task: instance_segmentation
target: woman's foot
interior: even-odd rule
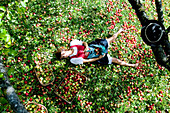
[[[142,63],[140,62],[138,63],[137,63],[133,66],[136,67],[141,67],[142,65]]]
[[[122,28],[120,28],[118,32],[118,33],[122,33],[126,31]]]

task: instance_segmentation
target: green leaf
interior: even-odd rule
[[[23,7],[21,7],[22,12],[23,12],[24,14],[26,9]]]
[[[15,3],[17,6],[17,1],[13,2],[8,3],[8,7],[12,7]]]
[[[7,54],[11,51],[9,49],[5,49],[1,51],[3,52],[1,53],[4,53],[5,55],[9,55]]]
[[[1,112],[4,108],[4,106],[0,106],[0,110]]]
[[[56,110],[54,106],[51,106],[50,109],[51,112],[55,112]]]
[[[26,3],[22,1],[21,0],[21,5],[24,7],[26,7]]]
[[[0,27],[2,25],[1,18],[0,19]]]
[[[6,34],[4,38],[5,42],[9,42],[10,40],[10,35],[8,34]]]
[[[8,75],[14,74],[15,69],[16,68],[12,67],[8,70]]]
[[[0,34],[5,34],[8,32],[4,29],[1,29],[0,32]],[[0,36],[1,36],[2,35],[0,35]]]
[[[10,49],[9,55],[16,56],[18,54],[16,50]]]
[[[11,37],[10,36],[5,29],[1,29],[0,32],[0,40],[4,40],[6,42],[5,47],[7,47],[7,48],[11,46]]]
[[[2,18],[3,18],[4,14],[5,13],[0,13],[0,23]]]
[[[15,78],[10,78],[10,81],[15,81]]]
[[[4,6],[0,6],[0,11],[1,11],[5,12],[6,10]]]
[[[5,104],[9,103],[8,102],[4,97],[0,97],[0,103]]]
[[[26,66],[26,70],[29,71],[30,70],[29,66]]]
[[[4,76],[4,74],[2,73],[0,73],[0,78],[3,78]]]
[[[28,2],[28,0],[24,0],[24,2]]]
[[[8,19],[11,20],[11,12],[8,11],[7,16]]]
[[[24,7],[26,7],[26,2],[28,2],[28,0],[23,0],[25,1],[21,1],[21,5]]]

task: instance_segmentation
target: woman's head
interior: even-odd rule
[[[59,48],[55,53],[56,58],[59,59],[70,57],[68,56],[71,55],[71,51],[67,49],[61,48]]]

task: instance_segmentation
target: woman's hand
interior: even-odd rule
[[[85,53],[88,49],[89,50],[88,44],[85,42],[83,42],[83,44],[85,47],[84,51]]]
[[[85,50],[85,55],[86,57],[89,53],[90,52],[86,52]]]
[[[105,55],[100,55],[99,58],[100,59],[104,57],[106,55],[104,54]]]
[[[120,28],[118,32],[119,33],[124,33],[126,31],[122,28]]]
[[[85,53],[88,49],[89,51],[89,47],[87,46],[84,50]]]
[[[97,58],[89,59],[83,59],[83,63],[93,62],[98,60],[104,57],[106,55],[104,54],[105,55],[101,55]]]
[[[134,67],[141,67],[142,66],[142,62],[138,62],[140,63],[136,63]]]

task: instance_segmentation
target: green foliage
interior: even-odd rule
[[[4,74],[2,73],[0,73],[0,78],[3,78],[4,76]]]
[[[33,101],[46,106],[49,112],[106,112],[123,112],[127,111],[142,112],[152,112],[169,110],[170,99],[169,90],[169,79],[170,72],[166,69],[157,64],[151,49],[144,43],[140,37],[140,32],[141,26],[135,13],[128,2],[128,0],[111,0],[112,2],[101,0],[56,0],[58,1],[51,0],[47,2],[46,0],[29,0],[19,1],[5,0],[0,7],[0,56],[2,56],[4,65],[7,67],[10,81],[24,104],[25,104],[29,101]],[[98,38],[108,38],[118,31],[122,27],[128,31],[122,34],[110,45],[109,52],[110,55],[130,63],[142,62],[142,67],[137,69],[114,64],[105,66],[90,64],[77,65],[77,66],[71,64],[67,58],[60,61],[55,59],[54,53],[58,48],[63,46],[68,47],[71,40],[76,39],[80,39],[87,42],[90,42]],[[54,93],[55,89],[65,77],[69,69],[75,69],[83,73],[88,79],[71,104],[68,104],[56,95]],[[42,66],[40,60],[50,65],[50,68],[55,76],[55,82],[51,85],[44,87],[41,86],[35,75],[34,68],[38,65]],[[154,5],[154,1],[144,1],[143,4],[146,9],[147,13],[150,18],[157,17]],[[168,2],[164,2],[163,8],[165,19],[165,27],[167,28],[169,24],[168,15]],[[1,104],[3,108],[0,107],[0,112],[10,111],[10,107],[3,98]]]
[[[0,103],[5,104],[9,103],[8,102],[4,97],[0,97]]]

